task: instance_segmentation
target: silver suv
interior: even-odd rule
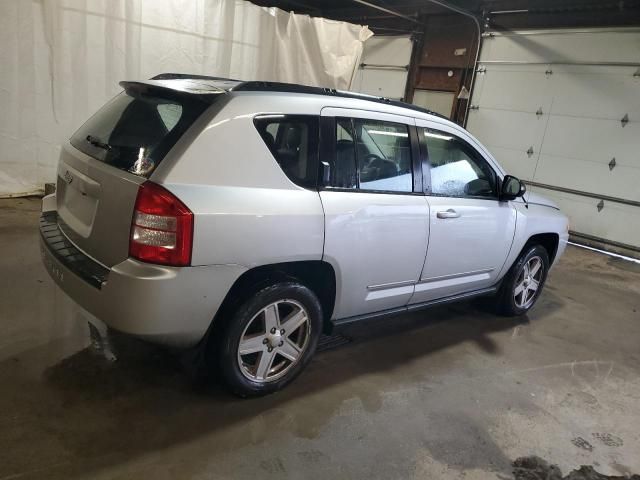
[[[153,342],[205,352],[209,366],[219,369],[233,392],[245,396],[272,393],[291,381],[310,361],[321,334],[334,326],[378,318],[481,295],[493,296],[499,313],[518,316],[531,308],[540,294],[550,267],[561,255],[568,239],[568,219],[550,201],[527,192],[519,180],[505,173],[488,151],[465,130],[437,114],[400,102],[327,89],[266,82],[245,82],[210,77],[164,74],[147,81],[120,82],[124,91],[104,106],[77,131],[63,147],[59,163],[56,194],[44,197],[40,229],[43,260],[51,276],[79,305],[112,328]]]

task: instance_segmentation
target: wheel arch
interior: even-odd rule
[[[325,329],[329,329],[329,322],[335,305],[336,291],[336,275],[333,267],[327,262],[319,260],[288,262],[257,266],[244,272],[234,283],[225,297],[212,322],[213,327],[224,322],[224,320],[234,309],[245,301],[259,289],[278,282],[291,281],[297,281],[312,290],[319,299],[323,312],[323,324]]]
[[[549,260],[549,265],[552,265],[558,250],[559,242],[559,235],[556,233],[549,232],[547,233],[540,233],[530,236],[523,247],[518,257],[529,247],[533,245],[541,245],[547,252]]]

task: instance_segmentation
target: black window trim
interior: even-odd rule
[[[256,131],[273,157],[275,162],[288,179],[297,186],[309,190],[318,191],[321,179],[320,162],[322,146],[322,135],[321,116],[314,114],[283,114],[275,112],[273,113],[261,113],[253,117],[253,123]],[[312,163],[310,169],[316,173],[309,183],[303,183],[288,174],[280,164],[269,146],[262,135],[259,124],[262,120],[275,119],[281,121],[310,120],[315,120],[314,130],[309,132],[309,144],[308,157],[307,161]]]
[[[419,129],[424,127],[415,126],[414,128],[415,134],[418,140],[418,144],[420,159],[420,170],[422,174],[423,180],[423,184],[422,191],[424,195],[429,196],[431,193],[431,173],[430,171],[431,167],[428,156],[428,151],[426,143],[426,139],[424,135],[420,136]]]
[[[492,201],[500,201],[499,197],[499,193],[501,185],[501,178],[499,174],[488,160],[475,148],[468,142],[456,134],[440,130],[438,128],[423,126],[417,126],[415,130],[423,129],[433,130],[443,135],[452,136],[465,147],[476,161],[483,161],[489,168],[494,175],[495,187],[496,192],[492,197],[473,195],[452,195],[433,193],[431,189],[431,165],[426,138],[418,133],[421,153],[423,157],[423,161],[425,178],[427,178],[428,188],[425,187],[425,195],[428,196],[446,198],[463,198]]]
[[[425,177],[424,170],[423,160],[420,149],[418,132],[415,125],[408,125],[409,130],[411,153],[411,158],[413,178],[413,193],[423,194],[427,185],[425,185],[426,181],[429,177]]]
[[[424,196],[423,187],[424,169],[419,146],[417,129],[413,124],[383,120],[379,120],[369,117],[327,116],[320,116],[320,155],[318,181],[318,191],[329,191],[374,194],[382,194]],[[356,134],[353,127],[355,118],[364,120],[383,121],[404,125],[408,128],[410,142],[412,173],[413,183],[411,192],[364,189],[360,188],[358,161],[354,143],[354,156],[356,163],[356,174],[357,184],[355,188],[334,187],[324,184],[325,170],[330,164],[335,164],[336,154],[337,133],[336,129],[337,119],[349,120],[352,127],[352,134]]]

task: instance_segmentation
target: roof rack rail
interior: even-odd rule
[[[354,92],[344,91],[330,88],[307,86],[303,85],[277,82],[259,81],[248,81],[240,83],[229,90],[234,91],[264,91],[313,94],[348,98],[361,99],[378,103],[381,103],[408,109],[435,116],[449,120],[446,116],[415,105],[392,99]]]
[[[221,77],[217,77],[211,76],[190,74],[178,73],[161,73],[151,78],[151,80],[164,80],[183,79],[206,80],[229,81],[240,82],[240,80]]]
[[[161,73],[151,78],[151,80],[162,80],[183,79],[206,80],[239,82],[235,85],[227,90],[232,91],[263,91],[310,94],[340,97],[366,100],[371,102],[380,103],[407,109],[431,115],[441,118],[449,120],[448,117],[424,108],[415,105],[392,99],[354,92],[350,92],[331,88],[309,86],[305,85],[279,82],[263,81],[243,81],[229,78],[178,73]]]

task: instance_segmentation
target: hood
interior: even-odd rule
[[[524,196],[524,197],[528,203],[552,207],[553,208],[559,209],[557,204],[551,200],[543,196],[531,191],[527,191]]]

